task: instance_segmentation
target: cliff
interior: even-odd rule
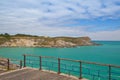
[[[73,37],[35,37],[31,36],[33,37],[29,36],[17,36],[3,37],[4,36],[0,37],[0,47],[70,47],[83,46],[87,46],[94,45],[96,44],[90,41],[92,40],[88,37],[75,37],[77,38]]]

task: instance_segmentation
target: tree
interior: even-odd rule
[[[10,35],[7,33],[5,33],[4,36],[5,37],[8,39],[10,39]]]

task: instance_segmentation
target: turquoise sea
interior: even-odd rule
[[[0,56],[8,58],[19,59],[23,59],[23,56],[21,55],[26,54],[32,54],[44,56],[51,56],[63,58],[68,58],[76,60],[81,60],[95,62],[110,64],[120,65],[120,41],[94,41],[100,44],[103,44],[99,46],[82,46],[75,48],[25,48],[21,47],[15,48],[0,48]]]
[[[9,48],[10,47],[4,48],[0,48],[0,57],[11,58],[16,59],[23,60],[23,54],[29,54],[45,56],[49,56],[63,58],[67,58],[75,60],[79,60],[92,62],[96,62],[104,64],[111,64],[115,65],[120,66],[120,41],[93,41],[102,45],[98,46],[81,46],[73,48],[29,48],[21,47],[13,48],[15,47]],[[97,66],[84,64],[83,67],[83,77],[87,78],[91,80],[108,80],[109,76],[109,67]],[[66,67],[63,63],[61,67],[64,67],[60,70],[64,73],[65,73],[69,74],[71,68],[71,69],[79,72],[79,68],[78,63],[74,63],[62,61],[65,63],[67,63],[67,65]],[[112,68],[112,80],[120,80],[120,69]],[[48,64],[44,61],[43,63],[45,63],[42,65],[48,65],[49,67],[51,64],[53,68],[53,64],[54,60],[52,63]],[[79,73],[70,73],[71,74],[72,74],[79,77]],[[29,65],[27,65],[33,67],[37,67],[39,66],[39,62],[38,62],[37,66]],[[58,67],[51,69],[52,70],[57,71]],[[46,67],[44,67],[42,68],[49,70],[47,69],[51,67],[44,68]],[[28,63],[37,63],[32,61]],[[99,68],[100,70],[96,70]],[[101,69],[103,71],[100,71]],[[75,66],[77,65],[78,67]],[[39,58],[37,59],[39,60]],[[71,67],[69,67],[70,65]],[[89,69],[88,67],[89,65]],[[66,69],[67,71],[65,71]],[[72,68],[73,67],[75,68]],[[68,70],[67,69],[68,67]]]

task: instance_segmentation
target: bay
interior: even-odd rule
[[[120,66],[120,41],[93,41],[102,45],[98,46],[82,46],[71,48],[35,48],[17,47],[1,47],[0,50],[0,57],[10,58],[14,59],[23,60],[23,54],[31,54],[41,56],[50,56],[60,58],[66,58],[75,60],[79,60],[92,62],[96,62],[104,64],[112,64]],[[94,65],[82,64],[83,70],[83,74],[82,76],[91,80],[107,80],[109,78],[108,73],[109,68],[107,67]],[[79,77],[79,64],[77,63],[72,62],[74,63],[69,62],[61,61],[61,71],[63,73],[69,74],[69,73],[76,76]],[[54,68],[56,65],[53,66],[53,63],[54,62],[56,63],[57,60],[54,61],[50,62],[47,60],[46,62],[46,59],[42,59],[43,61],[42,68],[46,69],[47,70],[51,69],[52,70],[57,72],[58,67]],[[112,79],[118,80],[120,79],[119,74],[120,70],[112,68]],[[34,66],[33,63],[40,63],[38,62],[30,61],[27,65],[27,66],[39,68],[39,64],[38,64]],[[71,73],[69,71],[72,67],[72,70],[76,70],[78,73],[71,72]],[[62,63],[66,63],[66,66],[63,64]],[[47,61],[48,62],[50,63],[48,65]],[[49,66],[51,65],[52,67]],[[67,68],[68,70],[65,69]],[[113,73],[115,72],[116,74]],[[39,59],[38,57],[37,59]],[[74,69],[73,67],[74,65]],[[33,59],[34,61],[34,58]],[[76,66],[78,67],[75,67]]]
[[[19,47],[13,48],[15,47],[9,48],[10,47],[4,48],[0,48],[0,56],[3,57],[17,59],[23,59],[23,56],[21,55],[26,54],[40,55],[43,56],[52,56],[62,58],[67,58],[77,60],[81,60],[85,61],[96,62],[110,64],[120,65],[120,41],[94,41],[103,45],[97,46],[81,46],[73,48],[31,48]]]

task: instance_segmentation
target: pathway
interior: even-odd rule
[[[40,71],[36,69],[26,68],[23,69],[10,72],[2,73],[0,75],[0,80],[79,80],[79,79],[72,77],[63,75],[59,75],[53,72],[44,71]]]

